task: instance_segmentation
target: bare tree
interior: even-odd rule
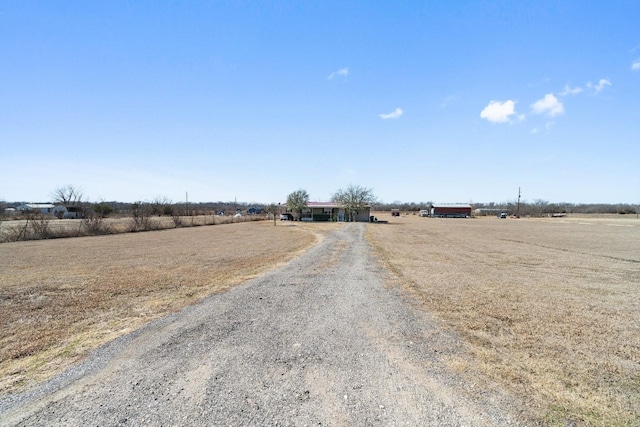
[[[25,223],[24,240],[34,240],[47,239],[52,237],[52,232],[50,226],[50,216],[39,213],[33,213],[29,214]]]
[[[96,213],[91,213],[82,219],[82,223],[86,231],[90,235],[102,235],[111,233],[111,228],[110,224],[106,222],[103,215]]]
[[[182,227],[184,224],[185,226],[183,217],[184,213],[180,208],[181,207],[177,204],[173,205],[166,205],[163,210],[165,215],[171,216],[173,224],[175,228]]]
[[[132,212],[132,216],[131,231],[147,231],[151,228],[149,208],[148,204],[141,202],[136,202],[131,205]]]
[[[298,219],[300,219],[303,210],[307,208],[307,203],[309,199],[309,196],[306,190],[300,189],[293,192],[288,195],[286,205],[288,210],[299,213]]]
[[[163,196],[156,196],[149,206],[150,208],[150,215],[156,216],[155,215],[159,216],[166,215],[171,216],[172,212],[171,204],[171,200]]]
[[[271,203],[266,207],[266,211],[269,215],[273,215],[274,225],[275,227],[276,225],[276,220],[278,215],[280,211],[280,203]]]
[[[338,203],[348,212],[350,221],[354,221],[354,215],[360,211],[370,207],[377,201],[372,189],[367,188],[357,185],[350,184],[347,188],[338,190],[332,197],[333,201]]]
[[[62,187],[58,187],[52,194],[52,196],[54,203],[59,203],[65,206],[77,205],[81,204],[83,196],[81,189],[78,188],[71,185],[67,185]]]

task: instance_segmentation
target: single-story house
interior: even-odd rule
[[[307,208],[302,213],[300,220],[305,221],[349,221],[349,214],[344,207],[335,202],[307,202]],[[353,220],[359,222],[369,222],[370,214],[370,206],[359,211],[353,212]]]
[[[471,216],[471,206],[467,204],[442,204],[438,205],[431,205],[431,217],[440,218],[467,218]]]

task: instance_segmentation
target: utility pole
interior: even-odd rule
[[[186,213],[188,217],[189,215],[189,207],[188,196],[188,192],[185,192],[186,198]]]
[[[517,207],[517,211],[516,215],[519,219],[520,200],[521,196],[521,189],[519,186],[518,194]]]

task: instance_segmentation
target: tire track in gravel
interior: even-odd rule
[[[400,290],[384,286],[384,270],[373,258],[364,236],[365,224],[349,224],[327,236],[323,241],[282,268],[164,318],[98,349],[88,360],[30,392],[0,400],[0,426],[105,425],[118,426],[157,425],[406,425],[471,426],[518,425],[519,403],[496,390],[473,391],[473,386],[446,366],[447,359],[463,351],[462,344],[454,334],[441,330],[431,316],[417,308]]]

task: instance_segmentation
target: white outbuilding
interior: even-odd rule
[[[52,215],[60,219],[74,219],[83,218],[85,214],[84,208],[80,206],[68,206],[58,205],[53,208]]]

